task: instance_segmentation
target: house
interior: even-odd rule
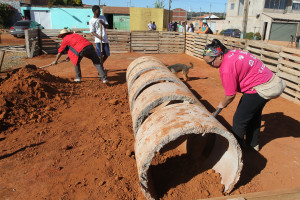
[[[66,27],[73,29],[84,29],[89,28],[89,21],[93,14],[91,7],[82,7],[76,6],[78,7],[68,6],[55,6],[51,7],[45,6],[21,5],[21,13],[28,19],[35,21],[39,23],[46,29],[62,29]]]
[[[262,35],[262,39],[265,40],[292,41],[290,40],[293,39],[299,34],[300,12],[300,0],[249,0],[248,14],[247,21],[247,28],[246,32],[258,32]],[[236,28],[242,30],[243,17],[244,9],[244,4],[245,0],[228,0],[227,14],[226,19],[226,28]]]
[[[206,14],[206,15],[195,17],[188,21],[188,24],[193,23],[194,27],[195,27],[195,31],[198,31],[200,26],[201,25],[203,20],[207,20],[207,22],[209,26],[213,32],[215,34],[219,34],[224,28],[225,30],[225,19],[224,19],[212,14]]]
[[[103,6],[103,13],[107,20],[109,24],[109,29],[126,30],[130,30],[130,8],[128,7],[117,7]]]
[[[179,22],[183,21],[187,21],[187,11],[183,9],[179,8],[175,8],[177,9],[173,9],[173,20]]]
[[[150,21],[155,22],[157,29],[155,30],[160,31],[166,31],[168,28],[169,16],[169,11],[161,8],[148,8],[130,7],[130,31],[144,31],[148,30],[148,26],[147,26]]]

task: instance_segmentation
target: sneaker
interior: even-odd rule
[[[103,79],[102,81],[105,85],[106,83],[107,85],[108,81],[107,79]]]
[[[259,145],[257,145],[253,147],[254,150],[259,151]]]
[[[74,82],[81,82],[81,79],[80,78],[76,78],[75,80],[74,78]]]

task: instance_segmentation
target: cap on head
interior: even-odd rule
[[[203,23],[207,23],[207,20],[203,20]]]
[[[64,35],[68,33],[69,33],[71,32],[67,29],[63,29],[60,31],[60,35],[59,33],[58,38],[60,38]]]
[[[206,56],[215,57],[223,54],[223,52],[220,47],[210,47],[206,46],[203,52],[203,56]]]

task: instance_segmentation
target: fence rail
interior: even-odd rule
[[[185,52],[189,55],[199,58],[203,58],[203,51],[206,45],[210,43],[214,39],[218,39],[229,49],[241,49],[245,51],[249,52],[254,55],[258,58],[263,61],[266,66],[280,77],[285,80],[287,86],[282,95],[285,98],[295,103],[300,105],[300,50],[292,48],[285,47],[277,45],[268,44],[264,42],[227,37],[216,35],[207,35],[191,33],[187,33],[186,38],[186,47]]]
[[[184,53],[197,58],[203,58],[203,51],[206,45],[210,43],[214,39],[218,39],[229,49],[241,49],[247,51],[256,56],[265,63],[265,65],[280,77],[285,80],[287,87],[284,92],[283,97],[292,101],[300,105],[300,50],[266,43],[261,41],[248,40],[217,35],[210,35],[191,33],[165,32],[133,31],[134,32],[115,30],[107,30],[107,33],[111,51],[113,53],[139,52],[142,53]],[[29,58],[39,54],[41,51],[45,53],[56,53],[62,40],[56,37],[59,33],[60,29],[52,29],[50,30],[45,29],[41,30],[25,30],[26,46],[26,50]],[[88,31],[88,29],[76,30],[87,39],[93,43],[94,38]]]

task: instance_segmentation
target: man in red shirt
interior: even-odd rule
[[[85,57],[91,59],[98,72],[99,75],[103,83],[108,83],[106,74],[105,73],[103,67],[97,54],[92,44],[86,39],[82,36],[78,34],[70,32],[66,29],[63,29],[58,36],[58,37],[63,39],[61,46],[58,50],[58,53],[55,60],[52,64],[54,65],[57,64],[58,59],[60,58],[63,51],[66,50],[69,58],[74,65],[75,67],[76,78],[73,80],[76,82],[80,82],[82,77],[81,74],[80,63],[82,58]]]

